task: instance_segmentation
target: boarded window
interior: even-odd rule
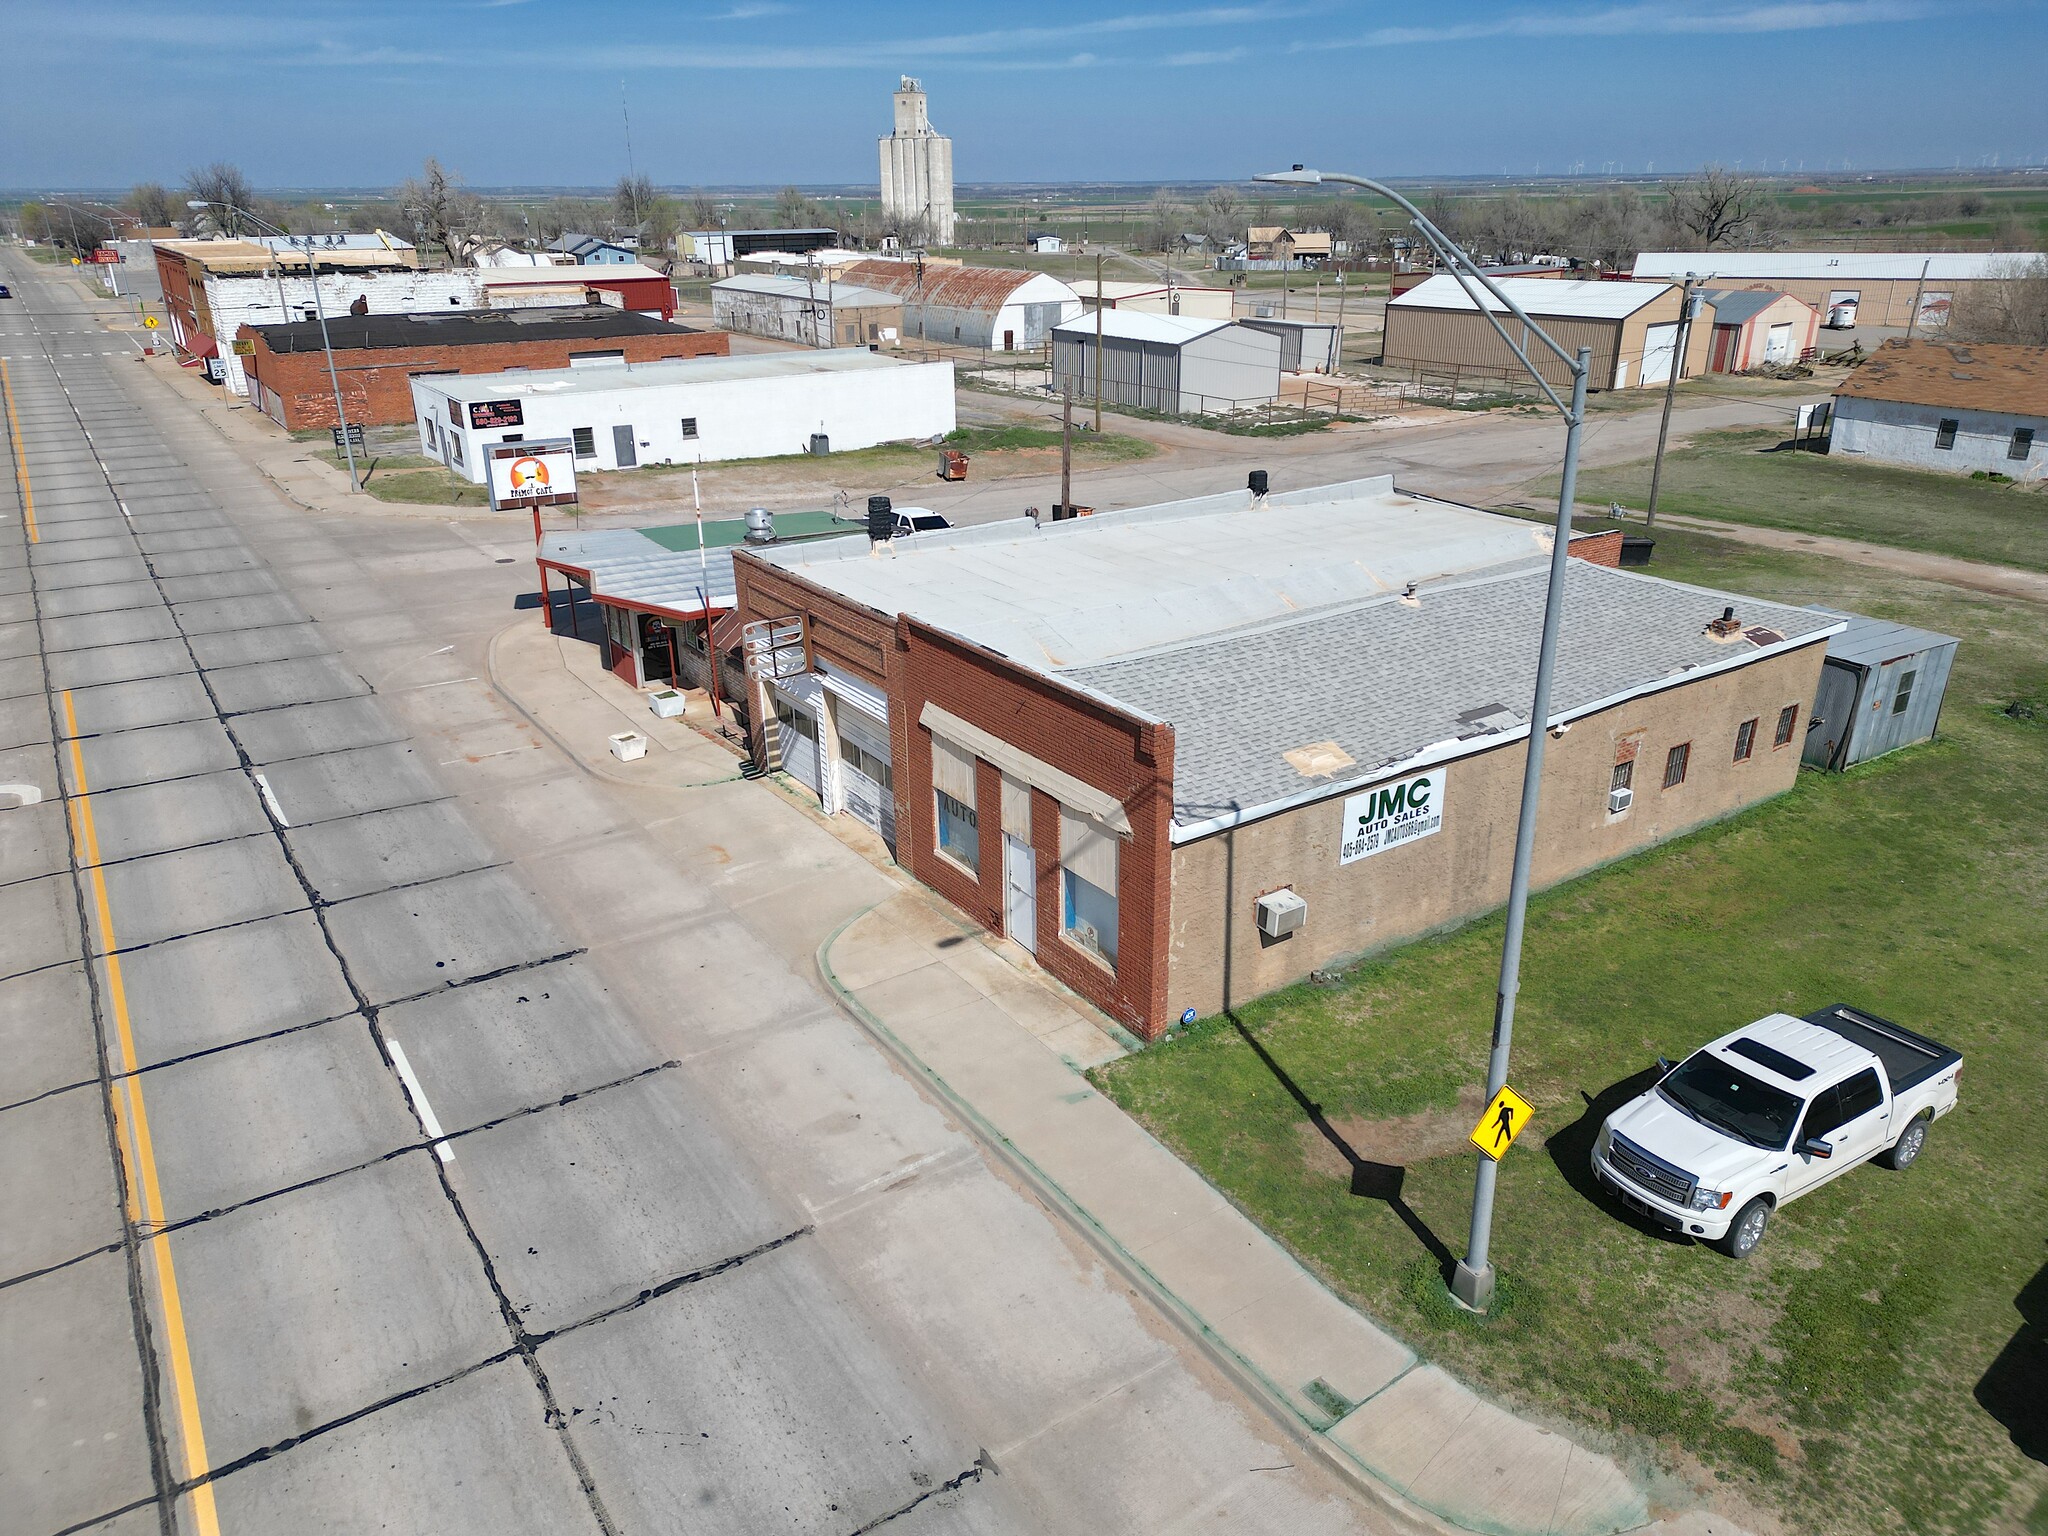
[[[1959,419],[1951,418],[1944,418],[1939,421],[1935,442],[1936,450],[1948,451],[1953,449],[1959,429]]]
[[[1117,954],[1119,837],[1102,823],[1062,805],[1061,811],[1062,931],[1070,941],[1114,967]]]
[[[1755,738],[1759,720],[1754,718],[1741,722],[1736,733],[1733,761],[1740,762],[1749,759],[1753,754]]]
[[[2008,449],[2007,457],[2012,460],[2023,461],[2030,457],[2036,430],[2030,427],[2020,427],[2014,429]]]
[[[1690,743],[1683,743],[1669,749],[1663,780],[1663,788],[1667,789],[1678,786],[1685,781],[1689,762]]]
[[[1031,786],[1005,772],[1001,780],[1002,798],[1003,828],[1005,832],[1027,843],[1031,840]]]
[[[1774,737],[1774,747],[1783,747],[1792,740],[1796,727],[1798,708],[1796,704],[1786,706],[1779,712]]]
[[[934,788],[947,794],[966,805],[973,806],[977,800],[974,754],[941,737],[933,736],[932,743]]]
[[[699,436],[697,418],[693,417],[681,418],[681,434],[684,439],[695,439]]]

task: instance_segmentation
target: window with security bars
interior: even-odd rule
[[[1689,762],[1690,742],[1671,747],[1667,755],[1662,787],[1667,790],[1683,783],[1686,778]]]
[[[1612,791],[1632,788],[1633,765],[1634,759],[1616,762],[1613,768],[1610,787]]]
[[[1736,734],[1733,761],[1741,762],[1749,759],[1753,755],[1755,737],[1759,720],[1755,717],[1740,723]]]
[[[580,459],[596,457],[594,427],[574,427],[572,431],[573,451],[574,457]]]
[[[1792,741],[1795,732],[1798,710],[1797,704],[1788,704],[1780,711],[1777,720],[1774,737],[1774,747],[1783,747]]]

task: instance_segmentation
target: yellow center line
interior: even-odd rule
[[[35,518],[33,496],[25,451],[11,392],[11,386],[6,361],[0,358],[0,399],[4,399],[5,408],[23,501],[25,530],[29,542],[40,542]]]
[[[102,945],[108,1005],[120,1054],[121,1085],[115,1107],[124,1161],[128,1163],[127,1217],[144,1236],[155,1267],[164,1319],[164,1332],[188,1480],[203,1479],[209,1470],[195,1380],[169,1238],[162,1231],[165,1214],[141,1082],[137,1074],[137,1056],[101,862],[71,690],[61,694],[76,789],[70,805],[81,861],[85,864]],[[189,1495],[196,1526],[201,1536],[218,1536],[219,1528],[212,1483],[200,1481]]]

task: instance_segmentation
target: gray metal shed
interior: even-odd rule
[[[1848,627],[1830,639],[1809,721],[1801,759],[1807,764],[1838,771],[1934,736],[1958,640],[1953,637],[1868,616],[1843,614]]]
[[[1286,371],[1335,372],[1339,364],[1339,327],[1331,323],[1262,316],[1241,317],[1236,323],[1250,329],[1269,332],[1282,339],[1281,367]]]
[[[1282,366],[1282,338],[1272,332],[1256,331],[1228,321],[1110,308],[1058,327],[1053,333],[1054,391],[1090,399],[1095,388],[1097,325],[1101,327],[1101,386],[1105,401],[1173,413],[1227,412],[1270,402],[1278,396]]]

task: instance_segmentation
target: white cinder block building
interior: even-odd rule
[[[258,276],[207,274],[204,283],[206,315],[212,320],[211,338],[230,392],[245,397],[249,392],[245,372],[233,346],[242,325],[272,325],[317,319],[312,280],[302,276]],[[320,273],[319,303],[330,320],[349,315],[352,306],[362,301],[368,314],[404,314],[485,308],[482,274],[475,269]],[[177,310],[171,310],[174,334],[182,322]],[[181,347],[186,338],[173,335]]]
[[[2048,433],[2048,347],[1893,340],[1847,377],[1834,396],[1830,453],[1919,468],[1965,474],[1984,470],[2020,479],[2038,479],[2048,472],[2048,454],[2041,439]]]
[[[475,483],[485,483],[484,445],[500,442],[555,439],[573,441],[578,468],[594,470],[799,454],[822,447],[840,451],[940,437],[956,427],[952,363],[908,362],[858,348],[471,375],[422,375],[411,382],[422,452]]]

